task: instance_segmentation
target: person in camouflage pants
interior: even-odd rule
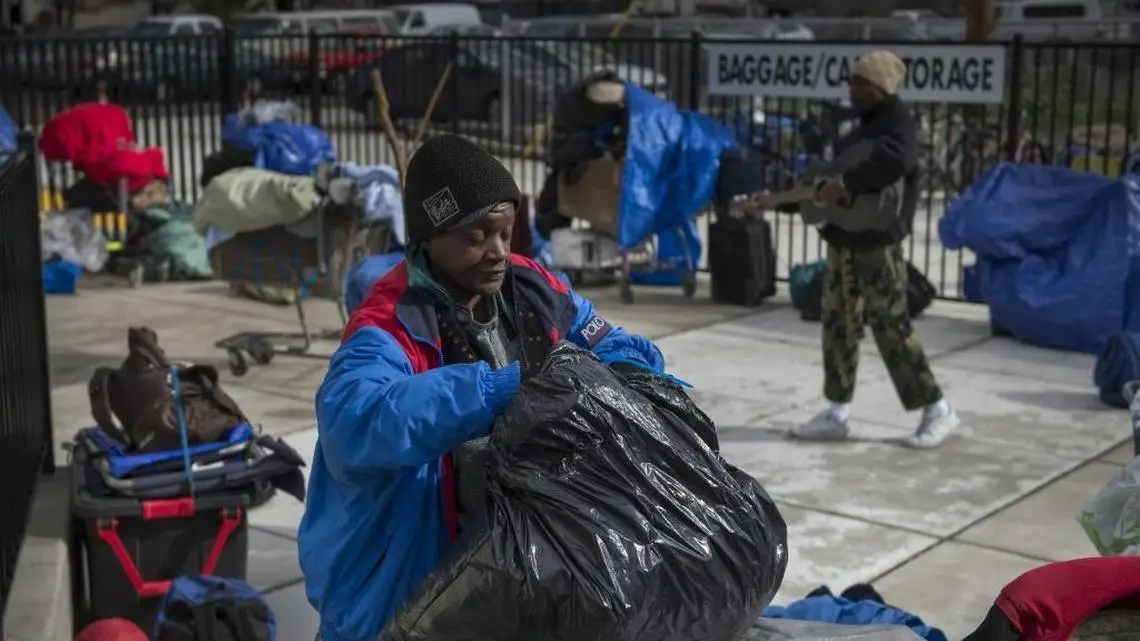
[[[859,345],[863,337],[864,319],[869,327],[904,408],[910,412],[937,403],[943,396],[929,365],[922,346],[913,331],[907,303],[907,265],[899,248],[894,246],[861,251],[830,247],[828,251],[822,298],[823,343],[825,376],[825,397],[834,403],[849,403],[853,400],[860,350]]]
[[[902,179],[903,189],[899,215],[889,229],[851,232],[830,224],[819,230],[828,248],[822,300],[823,347],[825,378],[824,393],[830,407],[791,432],[792,437],[816,440],[842,440],[849,435],[848,418],[854,393],[864,320],[871,330],[905,410],[923,410],[916,432],[905,443],[916,448],[937,447],[959,424],[958,416],[944,398],[910,322],[907,300],[907,266],[900,247],[911,231],[917,203],[917,160],[916,127],[910,111],[895,93],[906,73],[905,63],[890,51],[876,51],[861,56],[852,69],[850,84],[851,104],[860,115],[860,126],[836,145],[840,150],[861,141],[872,141],[872,150],[868,158],[822,184],[817,190],[817,202],[832,205],[860,194],[875,194]]]

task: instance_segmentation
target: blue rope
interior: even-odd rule
[[[192,468],[192,461],[190,451],[188,430],[183,406],[180,382],[177,365],[172,365],[170,371],[174,410],[178,426],[182,450],[184,469],[189,486],[191,498],[195,497],[195,486]]]

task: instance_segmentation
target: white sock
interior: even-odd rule
[[[831,403],[828,411],[832,418],[841,423],[845,422],[849,419],[851,405],[848,403]]]
[[[939,401],[925,408],[924,412],[927,417],[932,418],[937,418],[948,415],[950,413],[951,409],[948,403],[945,399],[940,399]]]

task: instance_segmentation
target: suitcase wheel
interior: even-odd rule
[[[685,276],[682,285],[682,289],[684,297],[693,297],[697,290],[697,281],[695,275],[690,274]]]
[[[620,299],[623,304],[632,304],[634,300],[633,290],[631,284],[627,281],[623,280],[620,285]]]

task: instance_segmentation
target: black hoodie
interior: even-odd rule
[[[869,139],[874,141],[873,153],[867,160],[847,170],[842,177],[844,185],[854,195],[879,192],[900,178],[904,177],[903,196],[899,218],[889,231],[850,232],[831,225],[823,228],[820,233],[827,243],[836,247],[862,250],[898,244],[911,233],[917,205],[917,163],[918,157],[916,124],[908,108],[898,97],[891,95],[861,116],[861,125],[836,145],[835,151],[837,155],[852,144]]]

